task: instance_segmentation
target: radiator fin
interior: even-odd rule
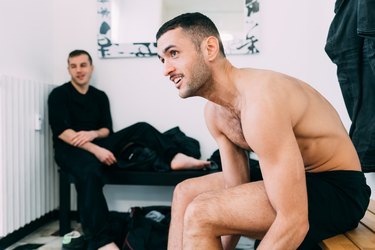
[[[18,229],[58,207],[58,181],[57,168],[53,158],[52,137],[48,123],[47,108],[47,101],[48,95],[53,86],[39,81],[22,79],[11,76],[0,76],[0,238]],[[37,123],[39,118],[41,122]]]

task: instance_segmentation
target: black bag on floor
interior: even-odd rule
[[[170,214],[171,210],[170,206],[150,206],[146,207],[131,207],[130,219],[127,226],[127,233],[122,246],[122,250],[163,250],[167,249],[168,235],[170,220]]]

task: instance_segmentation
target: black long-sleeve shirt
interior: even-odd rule
[[[103,128],[108,128],[111,134],[113,131],[109,100],[106,94],[102,91],[90,85],[86,94],[79,93],[74,87],[70,81],[53,89],[48,98],[48,105],[49,121],[53,135],[53,140],[55,149],[64,142],[57,137],[67,129],[72,129],[76,131],[80,131],[85,130],[85,131],[96,130]]]

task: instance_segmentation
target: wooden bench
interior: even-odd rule
[[[160,172],[132,171],[117,169],[119,170],[112,170],[105,173],[104,180],[105,184],[124,185],[139,185],[162,186],[174,186],[185,179],[202,176],[211,173],[217,172],[217,170],[188,170],[180,171]],[[71,231],[71,220],[70,216],[71,212],[71,206],[70,185],[75,182],[73,177],[59,170],[59,200],[60,204],[59,213],[59,234],[63,235]]]
[[[362,249],[371,250],[369,249],[375,250],[375,201],[371,200],[368,208],[364,217],[361,221],[357,228],[347,232],[343,234],[332,237],[321,242],[320,247],[325,250],[355,250]]]

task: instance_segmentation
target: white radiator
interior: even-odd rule
[[[21,79],[16,77],[0,75],[0,238],[24,226],[58,207],[58,180],[57,169],[53,159],[53,153],[51,133],[48,123],[47,98],[52,86],[38,81]]]

